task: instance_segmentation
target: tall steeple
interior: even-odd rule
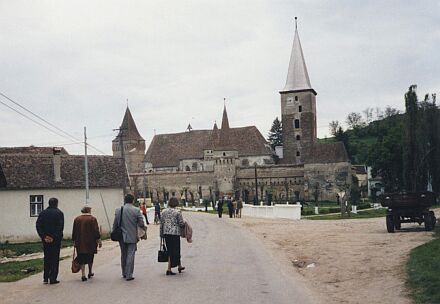
[[[224,105],[223,115],[222,118],[222,122],[221,129],[224,130],[225,130],[229,129],[229,125],[228,116],[227,114],[226,105]]]
[[[293,44],[291,54],[288,71],[286,83],[282,91],[280,92],[298,91],[309,90],[313,90],[310,81],[302,49],[298,32],[297,27],[297,17],[295,17],[295,31]]]
[[[119,134],[118,136],[122,134],[124,140],[129,140],[127,139],[136,140],[144,140],[138,131],[135,123],[129,108],[127,104],[127,106],[126,111],[121,125],[121,129]]]

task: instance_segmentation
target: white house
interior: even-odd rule
[[[37,240],[38,236],[35,228],[35,223],[39,213],[48,206],[48,201],[52,196],[59,199],[59,208],[63,211],[65,219],[64,236],[70,237],[74,218],[79,215],[82,207],[85,203],[85,193],[84,156],[70,155],[62,148],[47,148],[29,147],[27,148],[0,148],[0,241],[16,242]],[[114,210],[121,205],[123,200],[123,186],[126,175],[122,159],[111,156],[88,156],[90,195],[90,205],[92,209],[92,213],[97,219],[103,233],[108,233],[114,217]]]

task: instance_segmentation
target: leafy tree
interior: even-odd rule
[[[353,112],[347,115],[346,122],[350,129],[356,129],[365,126],[365,124],[360,113]]]
[[[331,135],[335,136],[337,132],[339,127],[340,127],[339,122],[338,120],[335,120],[329,123],[329,130]]]
[[[268,137],[268,141],[273,150],[276,146],[280,146],[283,144],[282,135],[282,124],[280,120],[276,117],[269,132]]]
[[[361,192],[359,185],[359,181],[357,177],[353,173],[352,177],[352,181],[350,191],[350,197],[352,205],[357,205],[360,200]]]
[[[363,112],[365,119],[366,124],[369,124],[373,119],[373,110],[375,109],[368,107],[363,111]]]

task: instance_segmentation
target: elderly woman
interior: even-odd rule
[[[181,266],[180,241],[181,230],[185,225],[182,215],[180,211],[176,209],[179,203],[177,197],[172,197],[169,201],[168,208],[163,211],[161,215],[160,222],[160,234],[161,238],[164,238],[169,256],[168,261],[168,268],[165,275],[175,275],[176,273],[172,272],[171,268],[178,267],[179,274],[186,268]]]
[[[72,237],[77,253],[77,260],[81,267],[82,281],[87,281],[87,277],[85,275],[85,265],[88,264],[88,278],[90,279],[95,275],[92,271],[94,256],[97,252],[97,247],[101,248],[102,244],[100,238],[99,226],[96,218],[91,215],[91,207],[85,205],[81,210],[81,215],[75,218],[73,226]]]

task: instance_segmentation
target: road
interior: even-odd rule
[[[190,303],[287,303],[291,304],[298,303],[305,304],[318,302],[300,279],[286,273],[264,248],[257,238],[245,229],[232,222],[240,219],[218,218],[212,215],[185,212],[184,216],[193,226],[194,240],[191,245],[182,239],[182,264],[188,268],[184,273],[173,276],[165,276],[166,264],[157,262],[157,251],[159,246],[158,227],[150,225],[148,241],[139,242],[135,266],[135,281],[128,282],[120,277],[119,250],[115,243],[108,244],[107,249],[99,253],[95,259],[95,278],[86,282],[81,282],[79,274],[69,273],[70,260],[62,261],[60,265],[61,271],[59,278],[62,282],[57,285],[42,285],[41,273],[14,283],[0,283],[1,304],[14,303],[43,303],[47,304],[94,303],[140,303],[144,302],[189,304]]]

